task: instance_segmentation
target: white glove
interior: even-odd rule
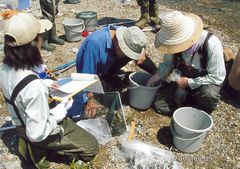
[[[67,108],[66,110],[65,105],[60,103],[60,104],[57,105],[57,106],[50,110],[50,112],[54,117],[56,119],[57,123],[61,121],[66,117],[67,113]]]
[[[68,110],[72,107],[73,101],[72,97],[71,99],[70,99],[66,97],[64,97],[63,99],[62,97],[62,102],[59,104],[63,104],[66,109],[67,110]]]
[[[62,98],[62,102],[57,105],[57,106],[50,110],[50,112],[55,118],[57,122],[57,123],[61,121],[65,118],[67,114],[67,110],[71,108],[73,103],[73,99],[70,99],[66,97],[64,98]]]

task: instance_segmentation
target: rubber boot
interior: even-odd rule
[[[38,148],[28,143],[27,145],[28,147],[29,155],[33,163],[37,169],[48,169],[50,167],[50,163],[46,158],[46,151],[44,149]]]
[[[138,4],[141,8],[141,16],[139,20],[136,24],[136,26],[140,28],[141,29],[143,29],[149,21],[149,3],[145,0],[138,0]]]
[[[160,29],[160,21],[159,17],[158,2],[157,4],[156,0],[150,0],[149,9],[150,22],[149,25],[155,27],[156,29]]]
[[[80,3],[80,0],[65,0],[64,3],[67,4],[75,4]]]
[[[64,40],[59,38],[58,36],[57,38],[56,31],[56,23],[54,22],[52,22],[52,29],[50,31],[49,42],[54,43],[59,45],[63,45],[64,44]]]
[[[22,158],[27,161],[30,161],[30,156],[29,155],[27,143],[23,138],[19,137],[18,142],[18,150]]]
[[[40,47],[44,50],[49,51],[53,51],[57,48],[55,46],[48,43],[49,32],[46,32],[42,34],[43,42],[42,43],[42,47]]]

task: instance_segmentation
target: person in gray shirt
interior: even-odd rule
[[[158,70],[149,80],[147,84],[149,86],[153,85],[160,80],[165,83],[167,78],[169,83],[167,83],[159,91],[155,100],[153,103],[153,108],[159,113],[171,116],[176,108],[189,104],[210,113],[214,110],[220,98],[220,88],[225,78],[226,74],[223,53],[223,48],[219,39],[215,36],[203,29],[203,22],[196,14],[188,14],[184,15],[178,11],[174,11],[165,14],[162,18],[162,27],[155,37],[155,47],[159,49],[160,52],[164,54],[164,62],[160,64]]]

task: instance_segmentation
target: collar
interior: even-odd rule
[[[107,28],[107,33],[108,31],[107,38],[107,47],[108,49],[112,49],[114,47],[113,44],[110,32],[110,30],[115,30],[119,27],[118,26],[108,25]]]
[[[192,45],[192,47],[191,47],[185,51],[188,55],[192,56],[199,48],[200,47],[201,47],[205,40],[208,32],[205,30],[204,29],[199,40],[196,44]]]

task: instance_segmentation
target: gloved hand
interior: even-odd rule
[[[65,118],[67,114],[67,110],[72,106],[73,100],[71,99],[69,100],[68,98],[64,98],[61,100],[63,100],[62,102],[57,105],[57,106],[50,110],[50,112],[55,118],[57,122],[57,123],[61,121]]]
[[[62,102],[59,104],[63,104],[66,109],[67,110],[68,110],[72,107],[73,101],[72,97],[71,99],[70,99],[66,97],[64,97],[63,99],[62,97]]]
[[[160,80],[160,73],[157,71],[155,74],[150,77],[146,85],[149,86],[154,86],[156,83],[157,82]]]
[[[58,104],[57,106],[52,109],[50,109],[50,113],[53,115],[57,122],[57,123],[61,121],[65,118],[67,114],[67,110],[64,105],[65,104]]]

